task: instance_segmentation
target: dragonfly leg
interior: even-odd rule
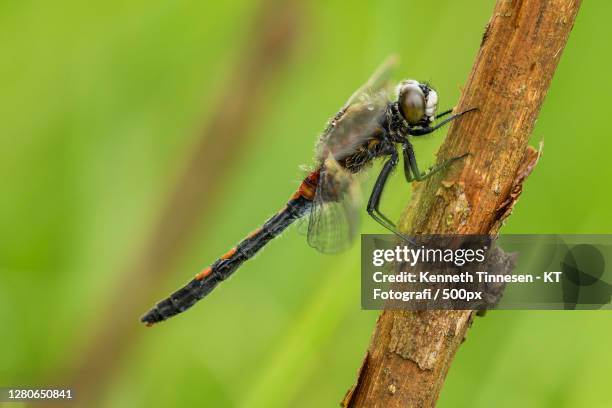
[[[472,108],[454,115],[446,119],[432,127],[429,126],[425,127],[410,128],[409,133],[412,136],[418,136],[425,135],[431,133],[452,121],[456,119],[469,112],[477,110],[477,108]],[[451,112],[448,111],[439,116],[439,117]]]
[[[436,114],[436,119],[439,119],[451,113],[452,113],[453,109],[449,109],[449,110],[443,112],[437,115]]]
[[[422,173],[419,171],[412,145],[408,142],[403,144],[404,169],[405,177],[408,182],[417,181],[422,181],[439,171],[448,168],[452,163],[469,155],[469,152],[460,156],[449,159],[436,166],[434,166]]]
[[[368,214],[377,222],[403,240],[412,243],[413,241],[398,231],[394,223],[387,217],[379,211],[379,205],[385,185],[391,173],[398,163],[399,159],[397,151],[394,148],[391,153],[391,157],[385,163],[376,181],[368,202],[367,209]]]

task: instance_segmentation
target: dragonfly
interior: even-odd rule
[[[285,205],[259,228],[252,232],[212,264],[201,271],[187,284],[159,302],[141,318],[141,322],[150,326],[183,312],[207,295],[220,283],[229,277],[243,264],[296,221],[300,220],[309,245],[324,253],[334,253],[346,249],[358,233],[358,225],[360,205],[359,176],[378,159],[383,159],[384,163],[371,192],[367,205],[367,213],[386,229],[403,239],[408,240],[379,208],[383,192],[389,177],[400,161],[400,151],[403,157],[403,171],[407,182],[421,181],[468,155],[451,158],[423,172],[419,170],[410,138],[429,134],[474,109],[453,114],[453,108],[437,115],[438,93],[427,83],[409,79],[400,81],[393,94],[390,78],[398,59],[392,57],[386,60],[374,73],[366,83],[354,92],[337,114],[331,118],[315,146],[315,165],[308,173]],[[445,120],[435,121],[445,116]]]

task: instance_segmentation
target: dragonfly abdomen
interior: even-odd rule
[[[314,171],[304,179],[287,204],[278,212],[265,222],[263,226],[250,234],[235,247],[228,251],[210,266],[206,268],[196,275],[194,279],[165,299],[159,302],[141,318],[142,322],[150,325],[167,319],[186,310],[208,294],[221,282],[226,279],[241,266],[244,262],[252,257],[271,240],[280,234],[295,221],[307,214],[311,207],[319,176],[318,171]]]

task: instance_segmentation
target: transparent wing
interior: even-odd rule
[[[295,228],[300,235],[302,235],[307,236],[310,219],[310,212],[308,215],[300,218],[294,223],[295,227]]]
[[[367,82],[351,95],[344,107],[346,107],[363,99],[363,95],[366,95],[375,93],[379,90],[387,88],[392,75],[398,64],[398,57],[395,55],[391,55],[385,59],[385,60],[375,71],[370,77]]]
[[[359,233],[360,184],[356,177],[339,165],[338,161],[353,153],[362,145],[381,131],[381,123],[384,118],[389,100],[391,75],[398,59],[394,56],[387,59],[374,73],[366,83],[354,92],[342,108],[331,120],[319,140],[316,149],[316,157],[320,171],[320,176],[307,224],[307,237],[309,245],[324,253],[335,253],[346,249]],[[298,226],[298,231],[304,232],[306,221]]]
[[[321,168],[319,181],[311,209],[308,226],[307,238],[309,245],[324,253],[335,253],[347,249],[359,232],[359,221],[360,199],[359,183],[355,176],[345,170],[330,156]]]
[[[390,76],[397,63],[397,58],[391,56],[378,68],[366,83],[351,96],[343,107],[330,121],[326,129],[320,137],[316,150],[316,157],[321,163],[331,155],[338,161],[351,154],[366,141],[382,130],[380,126],[381,121],[386,113],[386,109],[389,102],[390,86]]]

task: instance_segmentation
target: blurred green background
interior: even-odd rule
[[[311,249],[295,230],[290,230],[188,313],[148,330],[139,324],[139,316],[214,260],[283,205],[303,174],[298,165],[310,163],[315,139],[327,120],[390,52],[402,58],[398,76],[431,81],[439,92],[441,110],[454,105],[470,70],[494,2],[441,0],[436,2],[387,0],[372,2],[325,1],[281,3],[238,0],[230,2],[22,1],[0,2],[0,172],[2,179],[0,190],[0,386],[61,385],[76,387],[77,406],[335,407],[353,382],[374,326],[377,313],[360,311],[358,245],[340,256],[324,256]],[[515,233],[610,233],[612,123],[608,120],[612,88],[609,20],[612,2],[584,2],[533,135],[534,144],[545,139],[544,155],[503,231]],[[608,312],[494,312],[476,320],[449,373],[439,407],[610,407],[612,402],[608,386],[612,353],[605,348],[612,334],[612,315]],[[397,173],[382,206],[396,218],[411,192]],[[422,168],[431,163],[443,132],[415,143]],[[364,217],[363,232],[382,232],[382,228]]]

